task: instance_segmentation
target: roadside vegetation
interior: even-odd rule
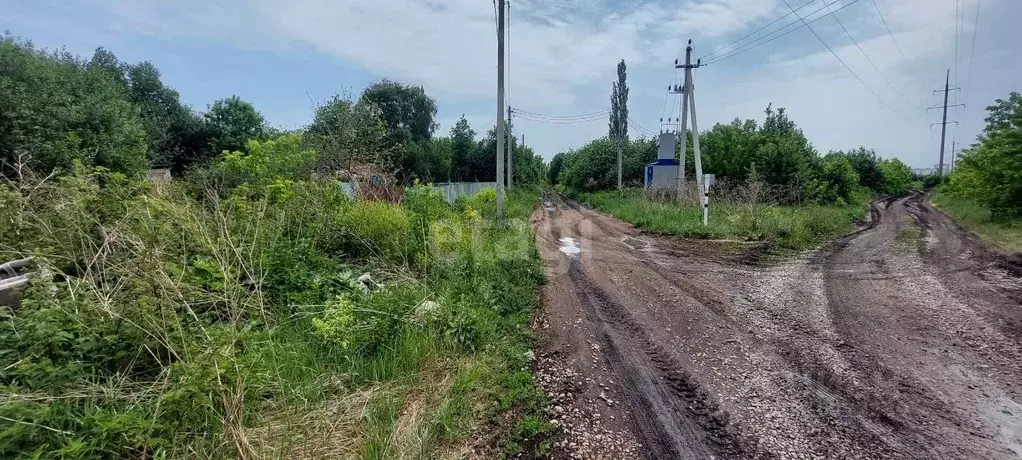
[[[961,152],[959,160],[949,179],[935,189],[932,196],[933,203],[964,226],[1003,251],[1022,252],[1022,95],[1013,91],[1006,99],[998,99],[988,108],[987,126],[974,144]]]
[[[433,137],[435,105],[422,89],[388,81],[372,85],[358,98],[338,97],[320,106],[310,127],[290,133],[270,128],[251,105],[235,97],[216,102],[202,115],[183,105],[150,64],[126,65],[102,49],[88,62],[61,52],[46,52],[6,35],[0,43],[0,256],[7,260],[33,256],[29,284],[14,307],[0,307],[0,458],[461,458],[472,450],[498,456],[542,451],[539,436],[553,429],[541,415],[544,396],[532,382],[529,326],[544,276],[527,219],[538,200],[544,165],[528,148],[516,151],[517,189],[508,195],[507,222],[494,224],[496,193],[490,188],[449,205],[440,191],[421,182],[439,178],[494,180],[490,138],[479,141],[463,119],[446,139]],[[371,183],[366,175],[385,181],[381,188],[397,191],[379,199],[351,199],[336,178]],[[174,180],[144,181],[149,167],[171,168]]]
[[[688,187],[680,201],[674,190],[641,190],[644,164],[656,158],[656,142],[642,139],[626,141],[624,152],[623,181],[628,189],[616,191],[616,140],[609,138],[596,140],[577,150],[561,153],[552,160],[549,170],[550,178],[564,190],[602,210],[642,228],[659,232],[691,237],[765,242],[779,249],[805,249],[845,233],[864,221],[868,203],[875,195],[895,195],[918,186],[907,165],[896,159],[882,159],[874,151],[861,147],[848,151],[833,151],[821,156],[783,109],[768,107],[763,124],[750,120],[719,124],[701,134],[703,169],[716,174],[717,182],[710,190],[711,210],[710,225],[703,226],[693,178],[695,174],[691,135],[688,143],[686,169]]]
[[[595,208],[649,231],[689,237],[725,240],[767,242],[779,249],[802,249],[814,246],[850,231],[865,219],[869,194],[861,193],[854,197],[852,204],[830,205],[807,204],[798,206],[763,203],[756,204],[740,201],[721,201],[712,203],[709,225],[702,225],[702,209],[695,203],[678,204],[675,199],[648,195],[638,188],[622,191],[604,191],[583,195],[582,199],[592,204]]]

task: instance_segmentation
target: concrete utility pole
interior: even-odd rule
[[[497,159],[496,172],[497,194],[496,206],[497,220],[503,221],[504,193],[503,179],[504,173],[504,71],[505,62],[504,58],[505,18],[505,0],[498,0],[497,49],[497,113],[496,154]]]
[[[514,166],[513,161],[514,156],[513,154],[514,150],[512,130],[512,109],[509,105],[507,110],[508,114],[507,152],[507,188],[510,190],[513,186],[513,170]]]
[[[951,160],[949,164],[949,172],[953,171],[955,162],[956,160],[956,136],[953,136],[951,154]]]
[[[947,72],[946,81],[944,89],[943,117],[942,121],[941,132],[940,150],[939,159],[938,176],[943,177],[945,140],[947,121],[947,116],[949,85],[950,68]]]
[[[624,139],[621,130],[621,125],[619,122],[617,137],[617,187],[619,190],[623,188],[622,183],[622,152]]]
[[[950,76],[950,68],[947,72],[945,85],[943,89],[934,90],[934,93],[944,92],[942,106],[928,107],[927,111],[935,109],[942,109],[943,113],[941,125],[941,133],[940,148],[938,170],[938,176],[942,177],[944,168],[944,156],[946,137],[946,126],[953,123],[957,125],[958,121],[947,121],[947,109],[950,107],[960,107],[965,105],[961,104],[948,105],[948,97],[950,92],[959,90],[961,88],[952,88],[949,86]],[[932,123],[931,126],[938,123]]]
[[[686,51],[685,63],[681,66],[675,60],[676,68],[685,69],[684,84],[682,91],[682,103],[681,124],[679,128],[681,151],[681,160],[679,165],[678,184],[678,199],[682,198],[684,190],[684,164],[687,151],[687,138],[688,110],[692,110],[692,123],[694,155],[696,174],[696,182],[701,203],[705,206],[702,174],[701,157],[698,128],[696,118],[692,69],[701,67],[699,59],[694,66],[691,62],[692,48],[690,39]]]

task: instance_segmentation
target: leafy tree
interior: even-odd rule
[[[159,70],[149,62],[144,62],[126,67],[129,99],[139,108],[146,131],[150,167],[171,167],[179,172],[193,159],[200,156],[205,147],[202,120],[188,107],[181,103],[178,92],[164,85],[161,80]]]
[[[994,103],[985,109],[990,113],[984,120],[987,124],[984,131],[987,134],[998,131],[1011,128],[1014,124],[1014,119],[1018,116],[1020,108],[1022,105],[1022,96],[1017,92],[1010,92],[1008,99],[996,99]]]
[[[1012,93],[1007,100],[998,99],[995,104],[988,107],[990,114],[987,119],[988,125],[984,135],[980,136],[978,144],[974,145],[962,152],[958,164],[951,177],[951,188],[957,194],[974,199],[989,207],[993,216],[999,218],[1022,216],[1022,97],[1017,93]]]
[[[387,127],[380,117],[379,110],[366,103],[353,101],[349,98],[334,96],[331,100],[317,108],[314,119],[307,129],[307,142],[318,151],[316,170],[322,173],[330,173],[349,168],[354,164],[373,164],[388,169],[398,160],[394,155],[395,148],[389,144]]]
[[[617,64],[617,81],[612,83],[611,106],[610,120],[608,126],[609,131],[607,135],[613,138],[619,137],[627,139],[628,135],[628,110],[627,103],[629,90],[626,81],[626,66],[623,59]]]
[[[914,182],[912,172],[910,167],[896,158],[881,160],[878,165],[883,177],[884,188],[878,191],[891,195],[895,195],[903,193],[910,189]]]
[[[85,62],[64,51],[47,52],[35,49],[32,44],[5,34],[0,41],[0,159],[9,167],[20,162],[40,171],[48,172],[56,168],[69,170],[76,161],[131,174],[139,174],[146,169],[146,136],[136,107],[127,99],[126,90],[115,67],[116,58],[101,49],[91,62]]]
[[[236,96],[232,96],[228,98],[215,101],[204,115],[205,125],[208,137],[209,152],[211,156],[220,154],[221,152],[242,150],[249,140],[262,139],[267,132],[266,122],[262,115],[249,103]]]
[[[462,116],[450,130],[451,148],[451,177],[453,181],[463,181],[472,176],[472,165],[470,159],[473,153],[475,146],[475,137],[476,133],[471,128],[463,114]]]
[[[451,179],[452,157],[453,151],[453,140],[449,137],[439,137],[428,141],[428,147],[423,158],[424,168],[426,172],[425,178],[431,182],[449,182]]]
[[[437,110],[435,101],[427,95],[421,86],[412,86],[388,80],[384,80],[371,85],[362,93],[361,100],[374,105],[380,112],[380,116],[388,128],[390,139],[395,144],[402,144],[427,140],[431,137],[437,126],[434,120]]]
[[[218,166],[223,171],[228,187],[233,188],[242,184],[253,186],[269,185],[282,181],[295,181],[309,178],[316,155],[315,151],[304,149],[303,134],[288,134],[264,141],[254,140],[247,141],[245,151],[225,152]]]
[[[757,123],[753,120],[743,120],[736,119],[728,124],[717,123],[712,129],[701,135],[702,156],[704,169],[720,176],[740,180],[744,180],[749,173],[756,153],[761,142],[761,138],[757,131]],[[686,161],[687,166],[694,162]],[[693,143],[687,142],[688,147]]]
[[[874,151],[861,146],[848,152],[837,152],[848,159],[858,176],[860,185],[876,192],[884,192],[886,188],[885,177],[880,167],[880,159]]]
[[[559,183],[560,175],[563,169],[565,158],[569,153],[562,152],[555,155],[551,160],[547,171],[548,175],[548,180],[550,184],[555,184]]]
[[[617,187],[617,172],[616,165],[617,151],[616,140],[605,137],[591,142],[580,149],[562,154],[562,171],[559,175],[559,181],[571,189],[582,191],[590,191]],[[622,179],[625,184],[632,186],[642,184],[644,165],[656,158],[656,141],[639,139],[628,143],[622,151]]]
[[[810,200],[820,203],[847,203],[851,201],[853,193],[859,185],[859,178],[849,158],[845,155],[833,153],[824,157],[820,164],[820,173],[810,180],[808,191]]]

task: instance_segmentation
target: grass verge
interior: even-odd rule
[[[1022,252],[1022,219],[994,219],[988,209],[972,200],[954,195],[942,189],[938,188],[931,193],[931,201],[933,205],[954,219],[965,228],[975,233],[992,246],[1002,251],[1012,253]]]
[[[697,204],[682,204],[647,198],[641,190],[631,189],[623,191],[605,191],[583,195],[581,199],[590,203],[597,209],[644,229],[655,232],[695,238],[761,241],[783,250],[799,250],[809,248],[850,231],[865,219],[868,196],[859,195],[854,203],[847,205],[821,206],[816,205],[784,206],[765,204],[751,204],[711,203],[709,225],[702,225],[702,212]]]

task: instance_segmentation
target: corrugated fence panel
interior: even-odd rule
[[[443,191],[446,202],[453,203],[458,197],[467,197],[472,196],[486,188],[496,188],[497,182],[460,182],[458,183],[446,183],[436,184],[433,186]],[[358,194],[358,189],[357,184],[349,182],[341,182],[340,185],[343,191],[352,198],[356,198]]]
[[[496,188],[497,182],[460,182],[458,183],[449,183],[435,184],[435,186],[443,191],[447,202],[452,203],[458,198],[472,196],[486,188]]]

